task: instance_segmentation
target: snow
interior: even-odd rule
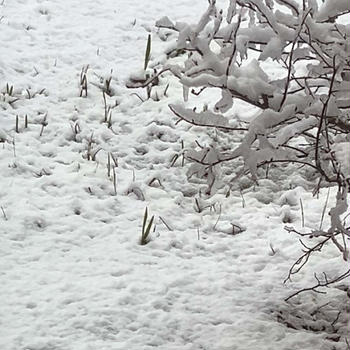
[[[329,1],[331,0],[326,0],[322,5],[318,14],[318,20],[321,21],[330,18],[340,12],[349,12],[350,8],[348,1],[344,0],[337,0]]]
[[[279,59],[281,56],[283,49],[284,44],[281,39],[277,37],[273,37],[265,47],[259,58],[261,60],[265,60],[270,57],[273,59]]]
[[[350,142],[338,142],[340,143],[336,143],[333,147],[333,151],[335,152],[335,156],[340,165],[340,169],[346,179],[350,178],[350,159],[348,151],[350,146]]]
[[[204,196],[205,184],[194,176],[189,182],[186,177],[189,165],[182,166],[182,152],[194,149],[195,140],[201,141],[198,130],[182,123],[176,127],[176,120],[167,106],[181,100],[182,91],[175,78],[160,78],[160,86],[153,88],[159,93],[160,101],[147,100],[143,102],[124,86],[128,77],[141,78],[148,32],[152,34],[151,67],[155,66],[168,44],[158,38],[154,23],[163,16],[161,23],[184,21],[197,22],[208,5],[204,0],[141,1],[131,0],[31,0],[5,0],[0,6],[0,36],[2,47],[0,62],[1,101],[0,110],[0,296],[0,349],[5,350],[121,350],[144,349],[185,350],[252,350],[341,349],[344,343],[330,340],[332,330],[321,331],[323,323],[336,319],[338,302],[345,305],[343,290],[331,288],[326,296],[318,294],[299,296],[287,303],[283,300],[298,289],[314,284],[314,271],[337,273],[344,267],[336,249],[331,246],[325,249],[325,256],[318,256],[290,283],[282,284],[291,265],[302,254],[298,238],[283,230],[286,223],[301,229],[300,198],[305,212],[305,230],[318,228],[326,192],[321,190],[320,200],[298,185],[299,181],[293,174],[282,172],[247,189],[250,179],[243,175],[227,197],[227,188],[219,187],[218,193],[210,197]],[[150,216],[155,215],[156,226],[147,245],[139,245],[143,215],[146,206]],[[111,129],[104,122],[104,108],[101,87],[110,76],[112,95],[105,98],[111,109]],[[80,97],[79,77],[83,67],[87,67],[88,97]],[[298,316],[312,313],[322,315],[321,319],[312,319],[314,331],[304,325]],[[345,148],[334,149],[343,167],[349,169]],[[346,335],[346,314],[342,313],[337,330],[339,335]],[[113,171],[108,174],[108,153],[118,161]],[[171,84],[166,97],[162,95],[168,79]],[[261,74],[256,62],[250,75]],[[13,87],[13,97],[6,93],[6,84]],[[146,92],[139,88],[136,92],[145,100]],[[261,89],[269,89],[261,76]],[[288,110],[275,118],[287,118]],[[309,124],[300,121],[301,130]],[[278,50],[275,42],[270,53]],[[323,226],[331,222],[326,216]],[[15,126],[18,115],[18,134]],[[25,129],[25,115],[29,125]],[[329,302],[320,312],[319,307]],[[287,132],[279,137],[288,138]],[[201,208],[195,206],[196,198]]]

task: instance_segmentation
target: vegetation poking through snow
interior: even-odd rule
[[[209,145],[201,145],[186,152],[186,159],[192,162],[192,173],[207,180],[207,195],[214,195],[221,168],[225,163],[232,163],[232,167],[241,167],[239,173],[249,172],[255,183],[263,173],[268,176],[270,165],[279,165],[284,168],[293,163],[307,168],[309,173],[318,178],[317,192],[321,187],[336,186],[338,190],[333,208],[329,212],[331,223],[329,229],[322,229],[322,221],[319,229],[308,232],[300,232],[292,228],[286,229],[299,235],[305,252],[290,269],[287,280],[294,274],[299,272],[314,253],[320,251],[326,243],[333,243],[346,263],[349,259],[348,241],[350,236],[350,227],[344,217],[348,208],[348,195],[350,183],[349,158],[344,155],[350,144],[350,108],[349,87],[350,75],[349,26],[344,24],[342,17],[350,12],[348,2],[327,0],[322,5],[314,1],[295,2],[291,1],[229,0],[226,12],[218,8],[215,0],[209,0],[209,5],[196,25],[174,22],[167,17],[161,18],[156,24],[160,31],[174,32],[177,38],[175,51],[186,55],[183,60],[168,58],[168,62],[158,69],[158,73],[141,80],[129,81],[128,88],[150,87],[160,74],[171,72],[182,84],[184,104],[170,104],[169,108],[178,119],[193,125],[217,130],[216,141]],[[209,94],[219,89],[221,97],[201,110],[186,105],[191,95]],[[256,116],[243,125],[235,107],[238,100],[256,109]],[[346,265],[344,271],[334,278],[324,277],[322,281],[315,275],[317,286],[307,290],[314,291],[349,277],[350,271]],[[221,145],[220,134],[226,137],[242,135],[239,145],[229,150]],[[290,214],[285,213],[283,221],[287,223],[293,222]],[[195,210],[201,214],[202,208],[195,198]],[[311,245],[304,240],[317,238],[317,243]],[[180,156],[175,155],[172,160],[172,166]],[[276,78],[275,71],[280,72]]]
[[[140,242],[141,245],[145,245],[150,242],[150,234],[152,226],[154,219],[154,214],[148,222],[148,208],[146,207],[144,214],[142,227],[142,231],[141,235]]]

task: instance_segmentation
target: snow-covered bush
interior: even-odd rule
[[[350,232],[341,219],[347,208],[347,196],[350,180],[348,151],[350,147],[350,97],[349,93],[350,75],[350,25],[346,23],[346,16],[350,11],[349,0],[327,0],[322,3],[316,0],[229,0],[226,11],[218,9],[216,0],[209,0],[208,8],[197,24],[174,23],[166,16],[155,23],[162,30],[177,33],[177,43],[172,55],[185,53],[186,58],[180,63],[173,64],[169,61],[157,74],[142,82],[136,83],[131,87],[145,87],[165,71],[169,71],[178,78],[183,87],[184,102],[188,101],[190,91],[197,95],[212,90],[214,97],[219,90],[221,97],[212,103],[212,108],[197,109],[188,107],[184,104],[170,104],[170,109],[178,118],[191,124],[219,130],[228,133],[243,134],[241,142],[230,149],[210,146],[188,151],[186,155],[196,169],[207,177],[211,193],[218,169],[224,162],[233,162],[239,159],[243,160],[244,170],[248,170],[255,180],[259,177],[259,168],[271,163],[282,164],[296,163],[308,168],[319,177],[320,185],[338,185],[338,193],[335,207],[330,210],[331,226],[328,231],[321,231],[313,234],[333,242],[347,261],[349,255],[346,245]],[[258,110],[257,115],[243,126],[237,117],[236,100],[242,101]]]

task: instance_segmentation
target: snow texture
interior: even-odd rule
[[[348,179],[350,178],[350,158],[349,156],[350,142],[342,142],[334,144],[333,149],[335,153],[336,158],[340,165],[341,170],[344,175],[345,178]]]
[[[145,349],[176,350],[282,350],[341,349],[343,343],[332,340],[332,330],[322,326],[337,317],[337,305],[344,302],[344,292],[331,287],[328,295],[308,295],[287,303],[282,300],[296,290],[314,283],[313,274],[316,269],[336,275],[342,265],[336,250],[330,247],[325,252],[328,261],[316,256],[312,268],[306,268],[295,279],[293,284],[283,282],[290,266],[301,253],[298,239],[283,230],[286,221],[301,227],[300,200],[303,199],[307,230],[318,227],[324,201],[318,200],[299,186],[301,180],[291,174],[282,174],[280,179],[263,179],[260,186],[249,187],[250,179],[243,176],[240,180],[241,192],[234,190],[229,197],[223,187],[213,197],[199,197],[206,185],[199,180],[187,181],[188,164],[181,165],[181,152],[194,148],[195,139],[201,141],[196,129],[182,124],[178,126],[168,104],[177,105],[183,93],[172,77],[167,96],[163,96],[165,82],[161,80],[151,93],[159,92],[160,101],[146,100],[146,91],[138,90],[139,97],[124,87],[127,78],[142,68],[148,32],[152,34],[151,70],[168,45],[156,36],[155,21],[166,14],[179,23],[186,21],[197,23],[197,13],[205,12],[207,1],[166,0],[141,2],[134,0],[30,0],[6,0],[1,3],[0,36],[2,47],[0,62],[1,101],[0,106],[0,299],[0,349],[5,350],[135,350]],[[146,205],[156,224],[150,243],[144,246],[139,245],[143,215]],[[258,91],[246,91],[254,96],[270,86],[253,61],[250,74],[259,77]],[[334,149],[343,167],[350,169],[345,147]],[[273,58],[281,48],[275,39],[263,54]],[[84,83],[79,76],[85,72],[88,85],[87,97],[78,97]],[[105,112],[102,89],[105,93],[110,128],[104,121]],[[308,329],[301,321],[312,314],[322,318],[310,318],[311,325]],[[314,122],[311,118],[298,124],[298,129],[304,129]],[[282,142],[289,136],[287,128],[275,142]],[[223,97],[222,111],[232,102]],[[346,334],[346,326],[339,326],[338,335]],[[171,21],[164,16],[160,23],[168,26]],[[343,312],[337,324],[346,325]],[[6,93],[6,83],[14,88],[11,94]],[[288,118],[288,110],[275,117]],[[294,189],[288,194],[283,193],[286,187]],[[230,22],[234,13],[229,13],[226,20]],[[220,115],[214,122],[223,122]],[[262,126],[256,122],[254,128]]]

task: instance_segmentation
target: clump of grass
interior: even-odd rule
[[[149,236],[152,226],[154,219],[154,214],[149,221],[150,222],[147,222],[148,218],[148,208],[146,207],[143,219],[142,232],[140,240],[140,244],[143,245],[145,245],[150,242],[150,240]]]
[[[82,97],[87,97],[88,93],[88,87],[87,74],[89,67],[89,65],[85,66],[83,66],[83,67],[80,74],[80,82],[79,80],[80,86],[80,92],[79,96]]]
[[[77,120],[75,123],[70,125],[72,130],[73,136],[73,138],[74,142],[78,142],[79,140],[78,136],[81,132],[81,128],[79,123],[78,122]]]
[[[41,130],[39,136],[41,137],[43,135],[44,129],[48,124],[47,117],[47,113],[45,113],[42,121],[41,122],[41,126],[42,124]]]
[[[17,97],[15,97],[15,94],[13,85],[9,85],[7,82],[5,89],[3,89],[0,93],[0,100],[4,102],[6,102],[13,108],[14,108],[13,104],[20,99]]]
[[[116,169],[118,166],[118,161],[117,157],[112,154],[114,153],[108,152],[107,165],[107,174],[108,178],[113,178],[112,179],[114,190],[114,195],[117,195],[117,178]],[[111,161],[111,160],[113,160],[113,165]],[[111,170],[112,172],[112,177],[111,176]]]
[[[144,61],[144,71],[145,73],[143,77],[136,77],[138,78],[130,77],[129,82],[125,85],[129,88],[142,88],[140,87],[146,88],[146,93],[147,97],[143,98],[137,93],[131,93],[139,98],[141,102],[145,102],[147,100],[151,99],[156,102],[161,100],[161,96],[168,97],[167,92],[169,87],[168,83],[162,93],[155,91],[152,95],[152,90],[154,86],[159,86],[159,75],[169,68],[165,69],[160,72],[153,68],[153,73],[148,67],[151,57],[151,48],[152,44],[151,43],[152,39],[151,34],[149,34],[147,40],[146,48],[145,52]]]
[[[34,98],[36,95],[40,95],[45,94],[45,88],[42,89],[36,92],[31,92],[27,87],[25,90],[27,94],[27,98],[30,99]]]
[[[112,108],[111,106],[107,104],[106,95],[105,91],[103,91],[102,94],[103,94],[104,108],[104,122],[107,123],[109,129],[111,127],[112,123]]]
[[[6,92],[5,90],[6,94],[8,94],[9,96],[13,96],[13,92],[14,90],[13,85],[10,86],[7,82],[6,87]]]
[[[19,120],[20,122],[20,116],[17,114],[15,118],[15,131],[16,133],[20,133]],[[24,119],[24,129],[27,129],[28,127],[28,116],[29,115],[25,114]]]
[[[110,76],[106,78],[105,77],[104,82],[103,90],[107,95],[112,96],[113,96],[113,93],[111,87],[112,76]]]
[[[113,88],[112,89],[113,71],[112,69],[110,72],[110,75],[106,77],[98,75],[98,74],[94,72],[94,74],[98,79],[99,80],[96,84],[96,82],[92,82],[90,83],[100,89],[103,93],[108,95],[109,97],[113,97],[115,94],[115,92]]]
[[[88,161],[95,161],[96,159],[96,155],[99,154],[97,153],[103,149],[99,147],[95,149],[94,150],[93,144],[96,143],[96,142],[93,137],[93,133],[91,133],[91,135],[89,139],[88,140],[86,157]]]

